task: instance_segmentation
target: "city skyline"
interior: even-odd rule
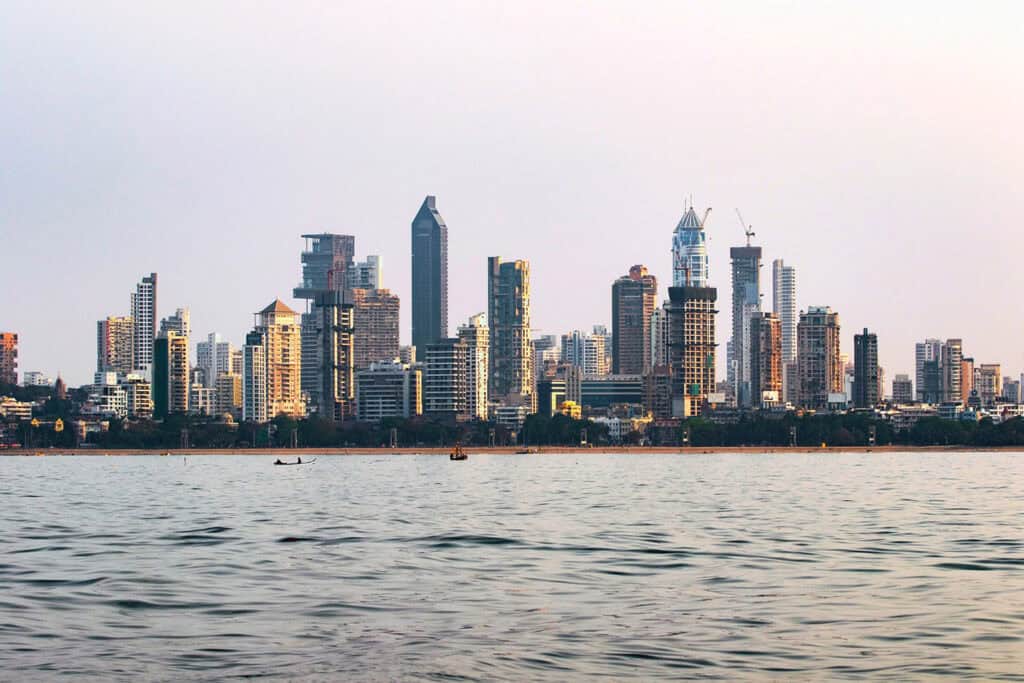
[[[780,257],[799,272],[798,309],[826,305],[842,314],[842,350],[851,355],[855,331],[876,330],[885,375],[914,374],[913,345],[927,338],[959,338],[977,363],[1000,363],[1009,375],[1024,367],[1024,321],[1003,314],[1006,296],[1024,283],[1013,254],[1020,245],[1014,220],[1024,206],[1008,181],[1021,173],[1020,97],[997,84],[1013,81],[1013,20],[998,25],[963,10],[933,14],[853,8],[791,10],[742,5],[695,9],[657,7],[580,12],[525,4],[510,8],[467,8],[440,18],[416,6],[390,18],[403,40],[371,65],[375,78],[364,79],[361,64],[380,14],[345,22],[340,9],[294,12],[280,39],[296,52],[289,58],[233,32],[234,15],[214,9],[200,28],[178,7],[160,10],[151,24],[97,8],[95,25],[38,6],[17,8],[0,30],[0,57],[22,67],[9,75],[1,138],[12,171],[0,182],[0,237],[14,261],[0,272],[0,287],[19,294],[4,300],[0,328],[20,334],[20,371],[40,371],[81,385],[91,379],[96,320],[129,314],[124,291],[149,272],[160,273],[159,316],[189,306],[197,337],[216,331],[241,346],[253,309],[294,288],[297,235],[322,231],[357,235],[363,254],[380,254],[389,268],[385,284],[402,299],[401,342],[410,342],[409,220],[426,194],[436,194],[450,231],[450,325],[487,308],[480,264],[493,253],[531,261],[534,328],[552,335],[611,323],[607,287],[633,264],[643,263],[666,287],[673,277],[667,238],[688,204],[715,207],[707,223],[711,284],[719,290],[717,337],[722,360],[730,333],[728,249],[744,242],[735,207],[754,226],[765,265]],[[608,50],[605,36],[624,20],[633,26],[624,43]],[[230,60],[215,49],[226,34],[240,40]],[[254,10],[248,20],[258,25],[276,20],[271,10]],[[950,263],[959,263],[957,280],[935,276]],[[975,258],[963,259],[963,231],[968,229]],[[677,32],[684,26],[694,44],[680,50]],[[44,313],[42,302],[59,302],[60,317]],[[912,39],[891,39],[913,21]],[[192,30],[189,44],[165,36]],[[473,73],[455,68],[471,57]],[[238,74],[235,57],[252,66]],[[446,102],[444,118],[429,109]],[[966,113],[953,100],[973,103]]]

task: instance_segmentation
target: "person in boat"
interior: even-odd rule
[[[302,462],[301,457],[298,457],[297,460],[297,464],[301,464]]]
[[[275,462],[274,464],[276,465],[280,465],[284,464],[279,457]]]

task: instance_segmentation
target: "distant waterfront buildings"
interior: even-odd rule
[[[616,374],[642,374],[652,367],[651,321],[657,302],[657,279],[642,265],[633,265],[626,276],[621,277],[612,284],[612,362],[611,373]]]
[[[18,337],[17,333],[9,332],[0,332],[0,384],[16,385],[18,378]]]
[[[435,340],[447,337],[448,321],[448,239],[447,226],[437,209],[435,196],[427,196],[411,224],[412,244],[412,344],[422,349]]]
[[[773,311],[780,319],[782,339],[783,401],[796,404],[797,398],[797,379],[796,375],[798,310],[797,303],[797,285],[795,267],[787,266],[781,258],[773,261]]]
[[[715,326],[717,289],[710,287],[682,286],[669,288],[670,301],[667,309],[668,325],[667,354],[672,377],[673,417],[680,418],[700,416],[706,398],[716,390],[716,355]]]
[[[28,371],[23,373],[22,380],[22,386],[29,387],[43,387],[51,385],[51,381],[43,372],[35,371]]]
[[[191,338],[191,327],[190,312],[188,308],[177,308],[172,316],[162,319],[160,325],[160,333],[173,332],[181,336]]]
[[[518,260],[504,263],[500,257],[489,257],[488,262],[488,319],[491,346],[489,379],[491,400],[502,401],[511,405],[524,405],[532,408],[534,388],[530,318],[530,270],[528,261]]]
[[[190,367],[189,338],[171,329],[161,331],[158,338],[154,340],[153,352],[151,393],[153,404],[153,417],[162,418],[170,414],[184,414],[189,411]]]
[[[799,389],[798,400],[802,408],[820,410],[829,407],[831,395],[844,392],[844,369],[840,354],[840,330],[839,315],[827,307],[810,307],[805,313],[801,313],[797,331],[798,349],[797,361]]]
[[[355,262],[348,267],[346,275],[346,288],[350,290],[358,289],[377,290],[383,288],[383,273],[382,260],[379,255],[368,255],[366,262]]]
[[[206,341],[198,342],[196,346],[196,366],[202,370],[204,385],[211,388],[216,387],[220,376],[234,371],[232,365],[235,354],[235,349],[231,343],[223,340],[222,336],[218,333],[210,333]]]
[[[578,330],[562,336],[561,343],[561,358],[563,362],[571,364],[581,369],[584,375],[593,376],[600,376],[609,374],[609,368],[607,362],[606,344],[607,340],[604,328],[596,326],[592,334],[586,334]]]
[[[423,361],[423,413],[436,418],[450,420],[465,419],[468,415],[468,357],[466,344],[459,338],[446,338],[436,340],[426,346]]]
[[[962,398],[962,370],[963,352],[961,339],[948,339],[941,348],[940,357],[940,363],[942,375],[942,401],[947,402],[960,402]]]
[[[941,340],[935,339],[929,339],[915,345],[915,381],[917,400],[924,403],[937,403],[941,401],[941,379],[938,370],[942,346]],[[931,376],[925,377],[929,373],[936,373]],[[925,366],[930,363],[934,363],[934,366]]]
[[[878,357],[878,348],[877,335],[865,328],[862,333],[854,336],[854,366],[853,405],[858,408],[873,408],[880,404],[882,398],[879,392],[880,383]]]
[[[96,372],[103,372],[112,371],[125,375],[130,374],[135,367],[134,360],[134,334],[135,328],[134,321],[131,316],[109,316],[105,319],[97,322],[97,359]]]
[[[980,399],[982,407],[990,407],[995,405],[997,401],[1003,393],[1001,364],[981,364],[975,372],[975,389]]]
[[[130,317],[134,320],[133,341],[133,359],[135,368],[148,376],[153,362],[153,346],[157,331],[157,273],[151,273],[148,277],[144,277],[137,285],[130,298]]]

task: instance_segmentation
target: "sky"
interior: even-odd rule
[[[216,331],[240,345],[257,311],[278,296],[287,302],[300,276],[301,233],[334,232],[356,235],[357,256],[382,255],[385,285],[402,297],[402,342],[410,338],[410,223],[426,194],[433,194],[449,228],[449,328],[486,309],[486,257],[530,259],[535,333],[559,334],[610,322],[610,285],[635,263],[647,264],[667,299],[672,231],[689,202],[713,209],[707,224],[713,286],[719,287],[720,376],[731,324],[728,248],[744,243],[738,208],[764,250],[762,288],[771,306],[770,261],[781,257],[798,270],[798,307],[829,305],[841,315],[844,352],[852,354],[852,335],[865,326],[876,332],[887,378],[913,371],[913,344],[927,337],[963,337],[966,354],[1016,375],[1024,366],[1024,318],[1015,307],[1023,290],[1024,173],[1023,3],[849,2],[373,2],[6,2],[0,30],[0,329],[20,334],[20,370],[62,374],[73,385],[92,381],[97,319],[128,313],[129,295],[142,275],[159,272],[159,316],[187,305],[195,337]]]

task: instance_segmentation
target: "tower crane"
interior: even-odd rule
[[[752,225],[748,225],[744,220],[738,208],[734,209],[741,223],[741,225],[744,229],[744,233],[746,237],[746,246],[750,247],[751,238],[757,234],[752,230]]]

